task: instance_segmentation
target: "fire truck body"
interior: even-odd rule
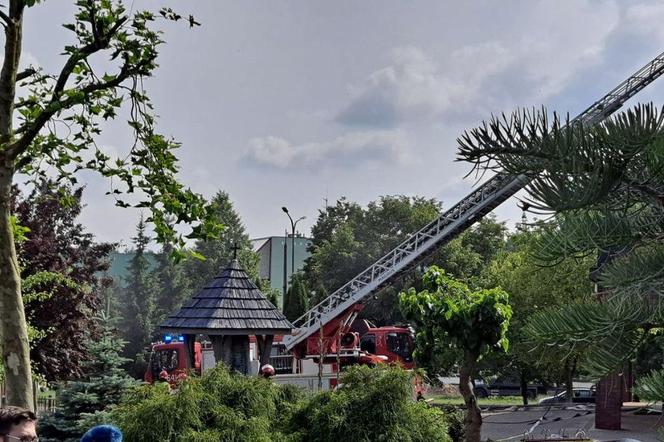
[[[339,338],[322,347],[328,351],[323,354],[324,377],[336,380],[336,372],[345,366],[356,364],[375,365],[382,362],[389,363],[398,363],[408,369],[413,368],[413,336],[410,329],[399,327],[367,327],[361,334],[357,331],[347,331]],[[186,345],[177,337],[166,336],[163,342],[153,344],[150,360],[145,375],[145,381],[151,383],[159,381],[174,383],[186,376],[188,370],[200,374],[216,364],[213,350],[208,342],[196,342],[194,350],[194,367],[188,367]],[[305,386],[312,384],[310,378],[318,376],[321,353],[309,354],[299,358],[286,351],[279,336],[275,336],[270,363],[275,367],[277,374],[275,381],[282,383],[293,383]],[[251,336],[250,341],[250,359],[252,363],[252,373],[258,373],[259,368],[255,338]],[[311,342],[309,350],[319,351],[319,344]],[[335,386],[333,380],[330,386]]]

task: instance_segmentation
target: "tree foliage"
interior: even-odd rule
[[[328,206],[320,212],[317,220],[312,229],[312,242],[309,250],[311,254],[305,263],[304,270],[306,284],[315,294],[310,305],[321,301],[328,294],[333,292],[415,232],[436,217],[440,209],[440,203],[432,199],[402,196],[384,196],[375,201],[370,202],[366,208],[342,198],[333,206]],[[406,282],[401,282],[376,294],[366,302],[363,316],[379,324],[397,323],[403,321],[397,303],[397,292],[404,286]]]
[[[651,105],[640,105],[592,127],[569,122],[555,115],[550,122],[545,112],[518,112],[468,132],[461,139],[460,156],[482,169],[499,168],[513,174],[525,174],[532,179],[528,187],[531,207],[536,210],[554,214],[545,233],[541,238],[537,256],[546,263],[555,264],[570,257],[599,256],[612,258],[595,272],[603,292],[603,303],[583,303],[537,314],[529,326],[534,337],[543,345],[570,347],[585,342],[591,350],[586,354],[585,365],[598,376],[616,369],[635,354],[636,348],[645,338],[649,329],[662,326],[662,297],[664,286],[662,263],[664,249],[664,114]]]
[[[555,266],[541,266],[533,255],[537,253],[538,241],[544,230],[539,226],[525,227],[511,235],[504,250],[496,255],[482,273],[481,284],[487,287],[500,287],[509,293],[513,311],[508,334],[511,343],[509,353],[495,353],[481,362],[482,369],[512,379],[520,379],[523,386],[534,380],[545,383],[567,381],[573,374],[571,370],[582,352],[582,348],[569,349],[563,357],[547,348],[535,352],[526,326],[535,313],[547,309],[590,300],[592,288],[591,282],[588,278],[588,269],[594,264],[591,258],[567,258]],[[527,390],[522,392],[527,402]]]
[[[136,385],[135,381],[127,375],[120,366],[128,361],[118,355],[126,343],[117,337],[117,332],[111,327],[107,316],[96,319],[101,322],[100,326],[101,330],[99,336],[86,340],[85,345],[90,354],[90,358],[83,363],[84,375],[79,379],[61,384],[57,391],[58,407],[56,412],[41,418],[39,422],[39,428],[40,440],[73,442],[78,440],[93,424],[107,419],[109,410],[119,403],[124,393],[131,387]]]
[[[412,374],[398,368],[384,366],[371,369],[367,367],[354,367],[342,376],[342,385],[337,391],[320,393],[307,397],[298,387],[277,385],[262,378],[231,374],[221,365],[198,378],[192,377],[185,380],[174,395],[160,385],[142,387],[131,393],[113,413],[113,419],[122,429],[127,439],[149,442],[192,441],[275,441],[288,442],[352,440],[357,441],[404,441],[408,442],[449,441],[444,416],[440,411],[412,401]]]
[[[43,181],[27,195],[15,190],[13,209],[18,223],[24,231],[22,240],[18,242],[18,252],[21,268],[23,295],[27,317],[34,332],[31,342],[31,360],[36,371],[50,381],[74,378],[81,375],[81,363],[89,357],[84,343],[90,333],[95,334],[97,321],[93,318],[100,302],[99,294],[110,282],[99,275],[108,268],[108,255],[114,245],[105,243],[96,243],[92,234],[88,233],[77,220],[81,210],[82,188],[73,189],[68,186],[57,186],[53,181]]]
[[[440,209],[440,203],[419,197],[395,196],[383,196],[379,200],[371,202],[364,208],[343,198],[337,201],[336,206],[329,206],[321,211],[312,231],[311,257],[305,262],[305,273],[308,287],[315,287],[322,285],[328,293],[333,292],[374,262],[437,216]]]
[[[498,222],[494,214],[489,214],[444,246],[435,254],[431,262],[441,268],[454,277],[471,285],[476,285],[490,262],[505,249],[508,232],[504,222]]]
[[[76,0],[77,11],[72,22],[64,24],[74,40],[63,48],[64,63],[53,73],[34,66],[19,72],[21,58],[24,16],[41,2],[33,0],[10,0],[0,7],[0,18],[5,34],[4,57],[0,71],[0,225],[0,303],[4,306],[0,323],[4,364],[8,380],[8,403],[32,408],[29,347],[11,219],[11,191],[16,174],[25,174],[29,179],[55,175],[58,180],[75,183],[79,170],[92,170],[111,180],[109,192],[121,207],[135,206],[150,209],[148,220],[154,227],[158,240],[183,245],[185,238],[175,227],[190,226],[188,237],[204,237],[218,235],[219,225],[202,196],[184,187],[177,179],[178,166],[175,151],[180,145],[156,131],[156,117],[143,81],[155,72],[160,47],[164,42],[162,33],[155,29],[155,20],[180,20],[181,16],[168,9],[163,9],[158,13],[126,7],[122,1],[94,0]],[[97,142],[105,121],[114,119],[126,111],[129,131],[135,140],[117,156]],[[39,29],[45,39],[47,30]]]
[[[218,191],[210,202],[215,218],[218,222],[224,225],[223,235],[218,237],[198,240],[192,249],[194,253],[203,259],[189,259],[184,264],[184,271],[189,282],[191,290],[197,290],[216,276],[229,264],[235,255],[234,247],[238,247],[237,258],[243,267],[253,279],[258,280],[258,267],[259,257],[253,250],[251,242],[244,225],[227,192]]]
[[[283,313],[290,321],[294,321],[307,311],[309,295],[302,273],[295,273],[291,279],[291,283],[283,302]]]
[[[400,295],[400,304],[407,318],[416,324],[416,357],[425,367],[429,366],[436,355],[447,355],[450,362],[455,362],[459,365],[460,381],[459,386],[467,408],[464,433],[467,441],[479,441],[482,419],[472,387],[472,381],[476,375],[477,363],[482,354],[495,349],[508,350],[509,344],[507,333],[512,312],[507,293],[499,288],[472,291],[467,285],[448,276],[442,269],[432,266],[425,273],[423,279],[423,290],[418,291],[413,287]]]
[[[122,290],[121,303],[122,318],[121,325],[123,336],[127,342],[124,353],[125,357],[133,361],[130,371],[133,376],[140,378],[145,370],[148,347],[153,340],[157,327],[158,312],[157,305],[157,298],[159,290],[158,282],[153,271],[152,265],[147,256],[150,239],[147,235],[145,222],[142,217],[136,227],[136,235],[133,239],[134,248],[132,257],[127,268],[128,272],[125,285]]]
[[[394,196],[384,196],[364,207],[343,198],[321,211],[312,229],[311,255],[305,263],[304,274],[307,285],[314,293],[310,303],[314,305],[355,276],[439,215],[442,205],[435,200],[418,197]],[[505,240],[506,229],[503,223],[497,223],[494,217],[484,219],[429,258],[423,265],[435,263],[461,279],[469,281],[479,276],[483,267],[501,248]],[[376,294],[366,302],[363,316],[379,324],[394,324],[404,321],[398,305],[398,292],[408,286],[418,286],[422,273],[417,269],[412,274]]]
[[[173,246],[167,243],[163,245],[161,251],[156,256],[156,267],[154,270],[154,275],[158,289],[156,299],[156,318],[155,325],[161,323],[166,317],[179,309],[183,303],[191,295],[192,289],[190,281],[185,272],[185,266],[183,262],[175,262],[172,257]]]

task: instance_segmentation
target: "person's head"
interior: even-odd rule
[[[36,425],[37,421],[36,415],[32,411],[19,407],[9,406],[0,408],[0,436],[3,442],[30,442],[37,441]]]
[[[123,436],[120,430],[114,426],[108,425],[100,425],[95,427],[94,427],[86,432],[81,439],[81,442],[123,442]]]

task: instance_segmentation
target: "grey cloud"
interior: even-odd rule
[[[558,21],[555,16],[570,13],[549,2],[538,2],[539,7],[533,10],[525,32],[509,36],[509,32],[500,39],[491,38],[484,42],[463,46],[437,58],[417,47],[396,48],[392,53],[388,65],[370,73],[362,84],[351,89],[349,102],[336,116],[335,121],[347,126],[396,127],[403,123],[472,115],[485,115],[497,109],[511,108],[515,105],[538,105],[563,91],[576,77],[580,71],[601,62],[607,41],[618,26],[620,19],[619,9],[614,3],[599,4],[587,2],[578,2],[576,17],[586,21],[586,25],[560,29],[546,29]]]
[[[278,169],[303,168],[312,170],[332,166],[354,167],[373,163],[386,164],[403,163],[409,161],[408,153],[410,144],[405,134],[401,131],[368,131],[366,132],[352,132],[329,141],[294,144],[287,140],[273,136],[260,137],[250,140],[248,148],[243,160],[250,164],[270,167]]]

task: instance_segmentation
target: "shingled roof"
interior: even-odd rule
[[[290,333],[293,326],[277,308],[267,300],[241,267],[236,258],[222,272],[200,290],[176,313],[169,316],[160,326],[163,331],[187,334],[232,335],[281,335]]]

